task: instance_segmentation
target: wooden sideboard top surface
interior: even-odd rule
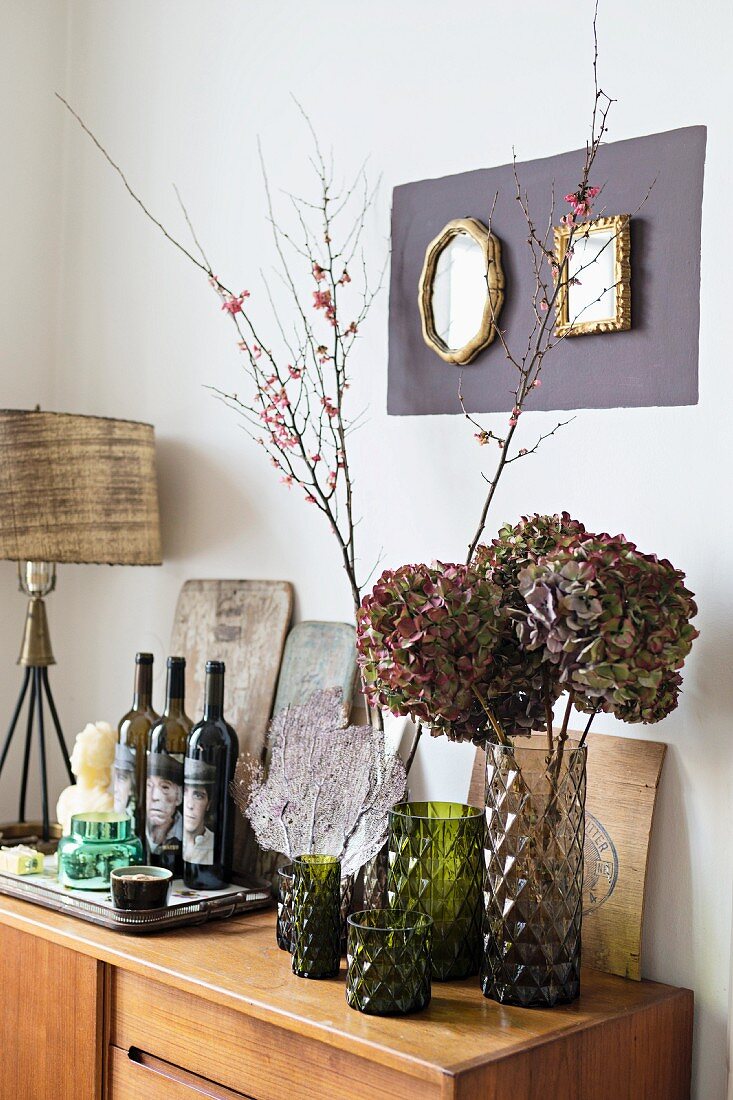
[[[454,1074],[650,1009],[681,999],[691,1011],[691,992],[648,981],[635,982],[586,969],[583,973],[581,998],[573,1004],[551,1010],[506,1008],[483,997],[476,977],[462,982],[433,983],[433,1000],[426,1011],[407,1017],[376,1017],[364,1015],[347,1007],[344,990],[345,963],[338,978],[324,981],[303,980],[292,975],[290,956],[275,946],[274,911],[255,912],[237,919],[145,936],[120,934],[8,897],[0,896],[0,924],[18,929],[95,958],[124,971],[137,974],[341,1050],[397,1068],[412,1062],[413,1070]]]

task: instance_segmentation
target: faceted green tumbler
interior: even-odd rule
[[[294,881],[293,886],[293,972],[300,977],[316,979],[334,977],[339,972],[341,935],[340,896],[341,868],[339,858],[325,855],[303,855],[293,860]]]
[[[396,805],[390,812],[387,894],[389,908],[421,911],[433,919],[432,948],[432,977],[437,980],[460,979],[478,972],[482,954],[482,879],[484,815],[479,808],[463,804],[446,802],[409,802]]]
[[[348,919],[348,933],[346,999],[350,1006],[366,1014],[385,1015],[402,1015],[425,1008],[431,999],[431,962],[430,951],[432,920],[423,913],[386,909],[374,909],[351,914]]]

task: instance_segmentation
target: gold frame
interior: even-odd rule
[[[491,343],[496,334],[495,323],[499,315],[504,299],[505,279],[501,264],[501,243],[478,219],[465,218],[450,221],[436,238],[428,245],[420,278],[418,300],[424,341],[446,362],[456,365],[464,365],[470,363],[480,351]],[[438,257],[453,237],[463,233],[469,234],[481,247],[486,261],[487,296],[480,327],[472,340],[459,349],[448,348],[435,329],[432,305],[433,284]]]
[[[591,321],[570,322],[567,285],[560,285],[556,302],[556,319],[555,334],[562,337],[598,333],[625,331],[631,329],[631,277],[630,254],[630,215],[623,214],[596,219],[573,227],[574,239],[596,232],[613,231],[614,235],[609,247],[613,246],[614,256],[615,316]],[[559,267],[563,264],[572,227],[563,225],[554,228],[555,257]]]

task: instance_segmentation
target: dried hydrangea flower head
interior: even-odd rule
[[[554,670],[548,669],[541,652],[521,646],[515,627],[515,615],[527,610],[518,586],[519,573],[552,552],[572,547],[589,536],[583,524],[564,512],[560,514],[523,516],[516,525],[504,524],[490,545],[480,545],[476,552],[476,563],[502,588],[502,601],[507,613],[507,623],[495,655],[497,669],[490,691],[491,707],[497,719],[510,736],[523,735],[546,728],[547,700],[552,706],[564,690]]]
[[[485,699],[495,670],[494,656],[504,625],[500,588],[482,572],[470,566],[438,563],[401,566],[398,570],[386,570],[363,601],[357,617],[357,653],[368,703],[430,725],[434,734],[445,734],[456,740],[471,739],[488,724],[478,699]]]
[[[559,549],[571,547],[589,535],[582,523],[571,518],[564,510],[561,514],[524,516],[515,524],[504,524],[491,544],[477,546],[475,564],[491,571],[493,578],[508,595],[517,591],[519,573],[522,569]]]
[[[684,575],[667,561],[641,552],[622,536],[603,535],[586,538],[572,547],[561,548],[525,568],[519,573],[519,590],[527,606],[517,626],[521,646],[537,652],[554,669],[563,688],[573,691],[577,707],[585,711],[607,711],[628,722],[658,722],[677,705],[681,678],[678,674],[698,632],[689,622],[698,611],[691,592],[683,585]]]

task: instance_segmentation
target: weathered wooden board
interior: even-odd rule
[[[273,714],[287,706],[300,704],[308,700],[316,690],[340,687],[344,704],[344,719],[348,721],[357,670],[354,626],[346,623],[313,621],[303,621],[293,626],[288,634],[282,660]]]
[[[186,692],[188,712],[195,721],[202,711],[206,659],[222,660],[226,663],[225,714],[238,733],[240,753],[260,757],[264,749],[266,729],[271,713],[285,640],[292,612],[293,594],[289,582],[261,580],[189,580],[183,586],[177,603],[170,652],[186,657]],[[237,813],[235,826],[234,871],[244,875],[252,872],[257,849],[245,820]]]
[[[641,979],[641,950],[646,872],[654,808],[666,745],[649,741],[595,734],[588,737],[588,751],[582,935],[583,964],[597,969],[637,980]],[[471,804],[484,805],[485,753],[478,748],[472,773],[468,799]]]

